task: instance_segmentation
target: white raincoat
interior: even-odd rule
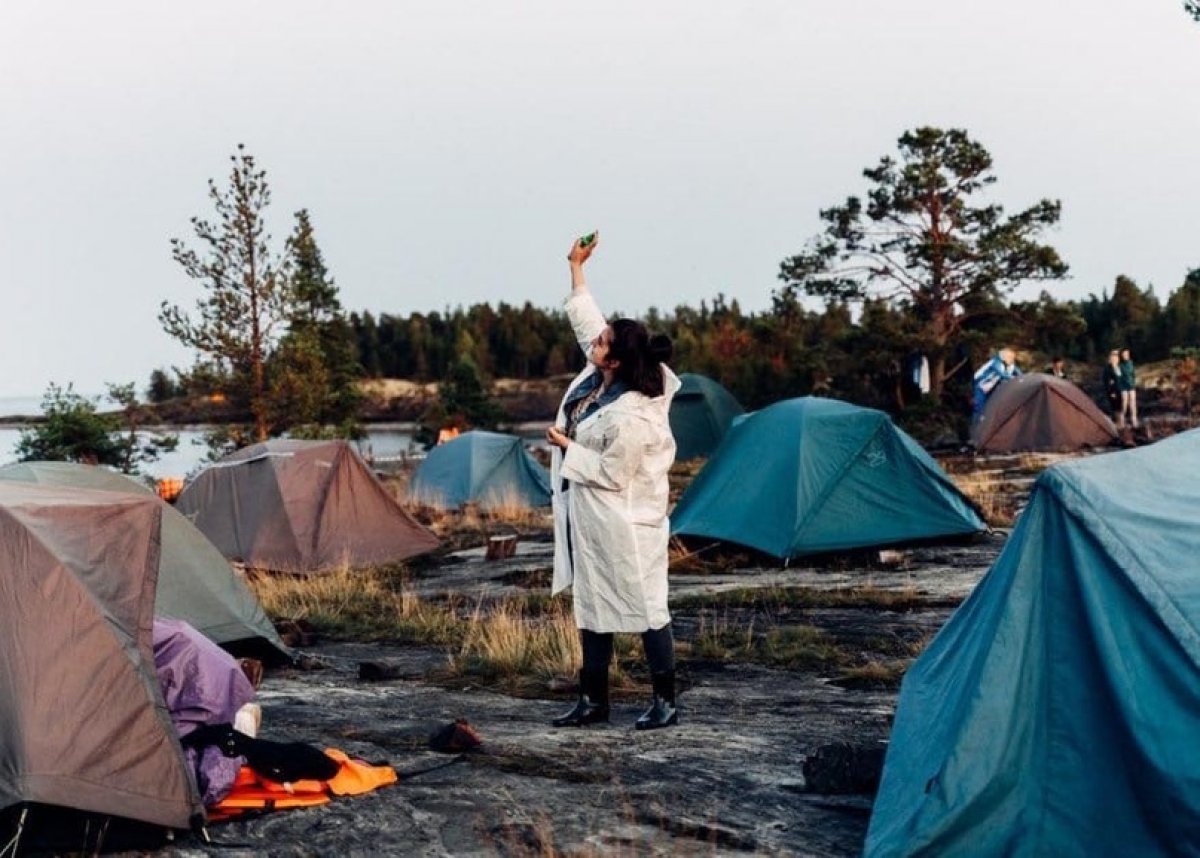
[[[675,443],[667,420],[671,399],[680,386],[678,378],[664,365],[664,395],[652,398],[632,390],[581,421],[565,455],[556,447],[552,448],[551,475],[555,538],[553,594],[572,586],[575,619],[579,628],[601,633],[646,631],[663,627],[670,621],[667,603],[668,541],[668,472],[675,455]],[[567,315],[584,352],[608,323],[587,289],[575,291],[566,303]],[[590,362],[568,387],[568,393],[597,370]],[[555,422],[560,427],[567,424],[562,404]],[[569,491],[562,492],[562,479],[569,481]]]

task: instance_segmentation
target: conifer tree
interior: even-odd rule
[[[224,187],[209,179],[209,196],[215,210],[215,220],[193,216],[191,221],[198,249],[177,238],[171,240],[172,254],[188,276],[199,282],[205,293],[196,303],[195,316],[164,300],[158,317],[168,335],[199,352],[202,358],[225,372],[230,388],[225,394],[251,413],[256,440],[265,440],[269,433],[270,408],[266,366],[272,348],[289,317],[287,260],[273,249],[264,216],[271,200],[265,171],[260,169],[241,143],[233,156],[228,185]]]

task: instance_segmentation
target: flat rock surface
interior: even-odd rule
[[[448,689],[428,679],[448,658],[435,648],[338,642],[305,651],[325,668],[271,672],[260,689],[264,738],[334,747],[371,761],[387,760],[402,773],[399,784],[362,797],[337,799],[325,807],[283,811],[248,820],[211,826],[211,845],[190,834],[163,853],[177,855],[650,855],[751,853],[826,856],[860,855],[870,811],[870,796],[824,796],[806,791],[802,768],[805,758],[832,741],[870,747],[886,741],[896,690],[850,690],[834,684],[829,675],[755,665],[694,662],[681,668],[689,687],[680,695],[682,724],[675,728],[639,734],[632,726],[646,701],[617,698],[610,726],[555,731],[547,723],[571,704],[565,694],[529,701],[470,686]],[[873,588],[917,593],[919,604],[899,612],[871,606],[799,610],[797,621],[827,629],[844,639],[887,636],[926,641],[977,582],[1003,545],[1003,532],[967,545],[911,549],[889,568],[833,569],[806,565],[671,577],[674,598],[746,587]],[[521,592],[544,592],[551,545],[522,541],[514,558],[486,563],[481,549],[461,553],[421,573],[412,585],[425,597],[458,593],[472,599]],[[427,738],[438,728],[462,716],[484,737],[481,750],[458,757],[430,752]],[[372,683],[357,678],[363,661],[386,662],[392,679]],[[685,641],[698,624],[695,610],[676,611],[677,635]]]

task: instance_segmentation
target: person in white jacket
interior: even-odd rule
[[[582,267],[599,242],[575,242],[569,255],[572,288],[565,309],[589,363],[569,386],[546,440],[552,445],[551,477],[555,535],[553,593],[572,587],[574,615],[580,631],[583,654],[578,703],[554,722],[554,726],[581,726],[609,720],[608,681],[614,633],[640,633],[651,672],[653,699],[650,709],[635,722],[638,729],[654,729],[677,724],[674,647],[667,601],[668,541],[668,473],[676,450],[668,419],[670,402],[681,383],[665,363],[671,355],[671,341],[663,335],[651,336],[643,325],[629,318],[606,322],[586,284]]]

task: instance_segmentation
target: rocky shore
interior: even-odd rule
[[[682,723],[678,728],[639,734],[631,726],[645,704],[638,693],[617,698],[611,725],[581,730],[554,730],[547,723],[569,700],[569,690],[527,700],[468,685],[450,687],[432,680],[448,656],[437,648],[342,642],[318,645],[304,652],[310,670],[289,669],[269,674],[260,691],[264,737],[339,748],[368,760],[389,760],[401,773],[400,783],[371,795],[212,827],[210,845],[191,835],[166,850],[171,855],[426,855],[773,854],[843,856],[860,854],[872,800],[848,781],[822,776],[816,792],[804,768],[839,744],[866,754],[884,749],[897,689],[845,686],[823,670],[776,669],[762,664],[689,660],[683,672]],[[974,585],[1000,550],[1004,534],[995,534],[967,546],[915,549],[890,568],[764,568],[672,576],[679,639],[694,638],[708,599],[737,589],[793,587],[833,592],[869,585],[871,592],[904,594],[897,611],[870,604],[801,609],[771,619],[775,624],[817,626],[848,647],[886,640],[927,640]],[[526,589],[550,563],[549,543],[532,541],[506,562],[486,562],[481,548],[460,552],[413,582],[424,597],[455,592],[469,599],[494,598]],[[456,718],[466,718],[484,738],[480,750],[455,756],[429,750],[429,736]],[[361,664],[386,662],[390,678],[379,682],[359,679]],[[756,623],[750,609],[725,618],[736,625]]]

